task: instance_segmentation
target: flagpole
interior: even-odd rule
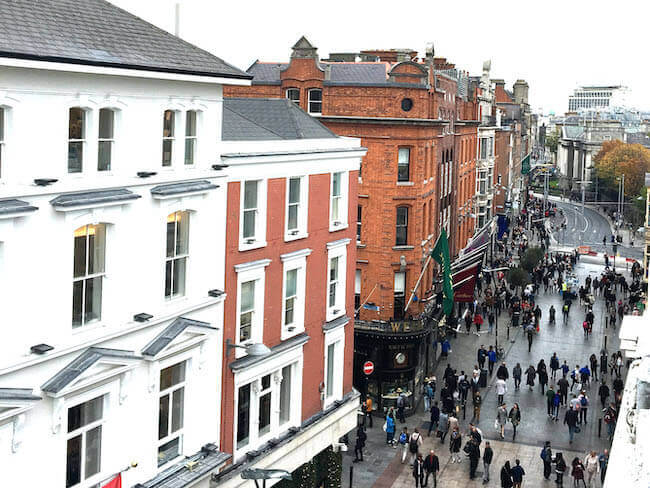
[[[427,267],[431,260],[432,259],[430,254],[429,254],[418,279],[413,290],[411,295],[404,309],[404,311],[406,311],[410,305],[422,279]]]
[[[359,308],[355,310],[355,317],[360,310],[368,301],[370,297],[375,290],[377,286],[377,284],[375,284],[375,285],[364,301],[364,302],[360,304]]]
[[[102,481],[101,481],[97,484],[101,487],[106,483],[114,480],[115,478],[116,477],[129,470],[133,467],[137,467],[137,463],[134,464],[136,465],[130,465],[123,469],[119,471],[114,473],[107,478],[106,478]]]

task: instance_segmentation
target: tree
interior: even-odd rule
[[[560,137],[560,134],[558,129],[557,128],[554,132],[546,136],[545,143],[545,144],[554,155],[557,151],[557,149]]]
[[[515,287],[515,289],[518,288],[523,287],[529,283],[530,283],[530,277],[528,273],[524,269],[519,267],[509,269],[507,276],[507,280],[510,284],[510,285]]]
[[[617,178],[625,174],[625,197],[636,197],[640,195],[645,185],[645,173],[650,171],[650,151],[639,144],[628,144],[618,140],[604,142],[600,151],[594,158],[595,167],[597,176],[610,191],[618,188]]]
[[[539,247],[529,247],[524,253],[521,259],[520,264],[521,268],[525,270],[530,273],[542,260],[544,256],[544,251]]]

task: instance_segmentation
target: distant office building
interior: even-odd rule
[[[625,107],[627,103],[628,88],[624,86],[580,86],[574,90],[573,94],[569,96],[568,112],[580,112],[593,110],[600,111],[606,111],[616,107]]]

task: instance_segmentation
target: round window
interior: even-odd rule
[[[413,102],[412,99],[408,98],[404,98],[401,103],[401,107],[403,111],[409,111],[411,110],[413,106]]]

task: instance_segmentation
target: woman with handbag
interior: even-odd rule
[[[521,413],[517,402],[511,409],[508,416],[510,421],[513,426],[513,442],[516,436],[517,428],[521,420]]]
[[[451,456],[451,461],[452,463],[456,462],[461,463],[461,458],[459,454],[460,451],[462,438],[458,427],[455,427],[450,436],[450,443],[449,447]]]

